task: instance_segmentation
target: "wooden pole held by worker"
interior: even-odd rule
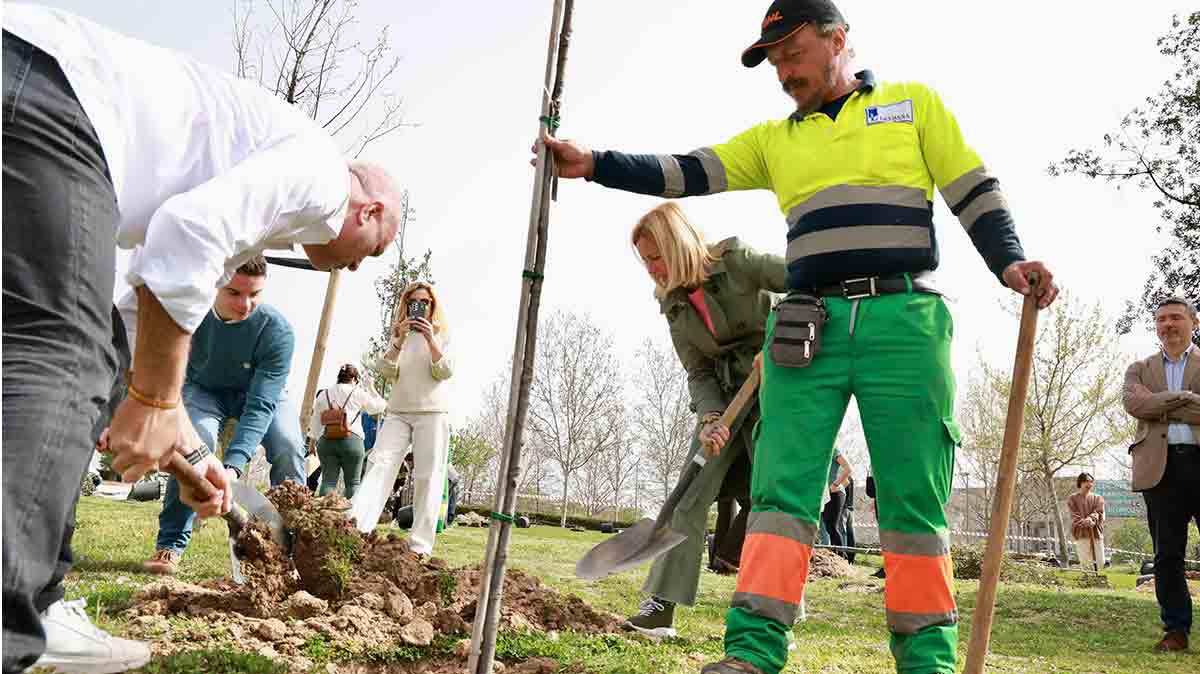
[[[1015,488],[1017,463],[1024,423],[1025,404],[1032,367],[1038,316],[1037,297],[1038,280],[1036,276],[1030,278],[1031,288],[1023,303],[1007,415],[989,531],[971,626],[971,632],[964,674],[982,674],[990,640],[991,627],[1009,519]]]

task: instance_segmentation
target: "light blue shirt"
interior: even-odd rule
[[[1183,389],[1185,368],[1190,353],[1197,347],[1193,343],[1181,356],[1178,361],[1172,361],[1164,351],[1163,356],[1168,391],[1179,391]],[[1185,423],[1170,423],[1168,429],[1168,444],[1198,444],[1190,426]]]

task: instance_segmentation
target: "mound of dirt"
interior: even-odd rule
[[[809,578],[845,578],[857,575],[853,566],[843,558],[832,551],[824,548],[815,548],[809,562]]]
[[[133,620],[132,635],[149,639],[158,654],[228,644],[288,662],[294,669],[304,670],[313,664],[305,655],[306,645],[321,634],[329,645],[345,647],[353,652],[401,644],[426,646],[439,635],[466,635],[474,618],[481,574],[479,566],[451,569],[443,560],[411,552],[406,541],[393,535],[360,534],[345,514],[350,503],[336,495],[314,498],[302,486],[288,482],[267,493],[294,535],[293,557],[287,558],[258,523],[243,531],[237,543],[246,556],[241,566],[248,582],[240,587],[227,579],[191,584],[168,578],[147,586],[135,594],[127,613]],[[594,609],[575,596],[563,595],[534,577],[512,568],[506,575],[500,625],[506,629],[544,631],[570,630],[588,633],[618,632],[622,618]],[[200,634],[174,635],[166,619],[170,614],[203,618],[208,627]],[[438,672],[442,663],[431,661],[423,671]]]

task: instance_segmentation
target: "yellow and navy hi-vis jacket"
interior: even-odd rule
[[[1008,208],[995,179],[964,140],[956,120],[932,89],[917,83],[877,83],[869,70],[856,73],[861,85],[830,112],[830,106],[804,116],[762,123],[719,145],[701,148],[686,155],[633,155],[609,151],[597,153],[593,180],[610,187],[671,198],[715,193],[731,190],[768,189],[774,192],[788,225],[788,287],[797,289],[828,285],[852,278],[934,270],[939,262],[932,217],[932,198],[935,185],[997,278],[1010,263],[1025,259]]]

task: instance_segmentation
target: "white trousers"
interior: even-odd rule
[[[448,413],[413,413],[397,414],[388,412],[370,455],[370,465],[352,501],[351,515],[355,517],[360,531],[367,534],[374,529],[383,511],[401,466],[410,449],[414,456],[413,474],[414,484],[413,508],[414,518],[409,538],[410,548],[417,553],[432,554],[448,462],[449,436]]]
[[[1086,568],[1094,568],[1098,570],[1103,568],[1105,557],[1105,545],[1102,533],[1095,536],[1095,551],[1093,554],[1092,539],[1086,538],[1075,539],[1076,551],[1081,563],[1081,567]]]

